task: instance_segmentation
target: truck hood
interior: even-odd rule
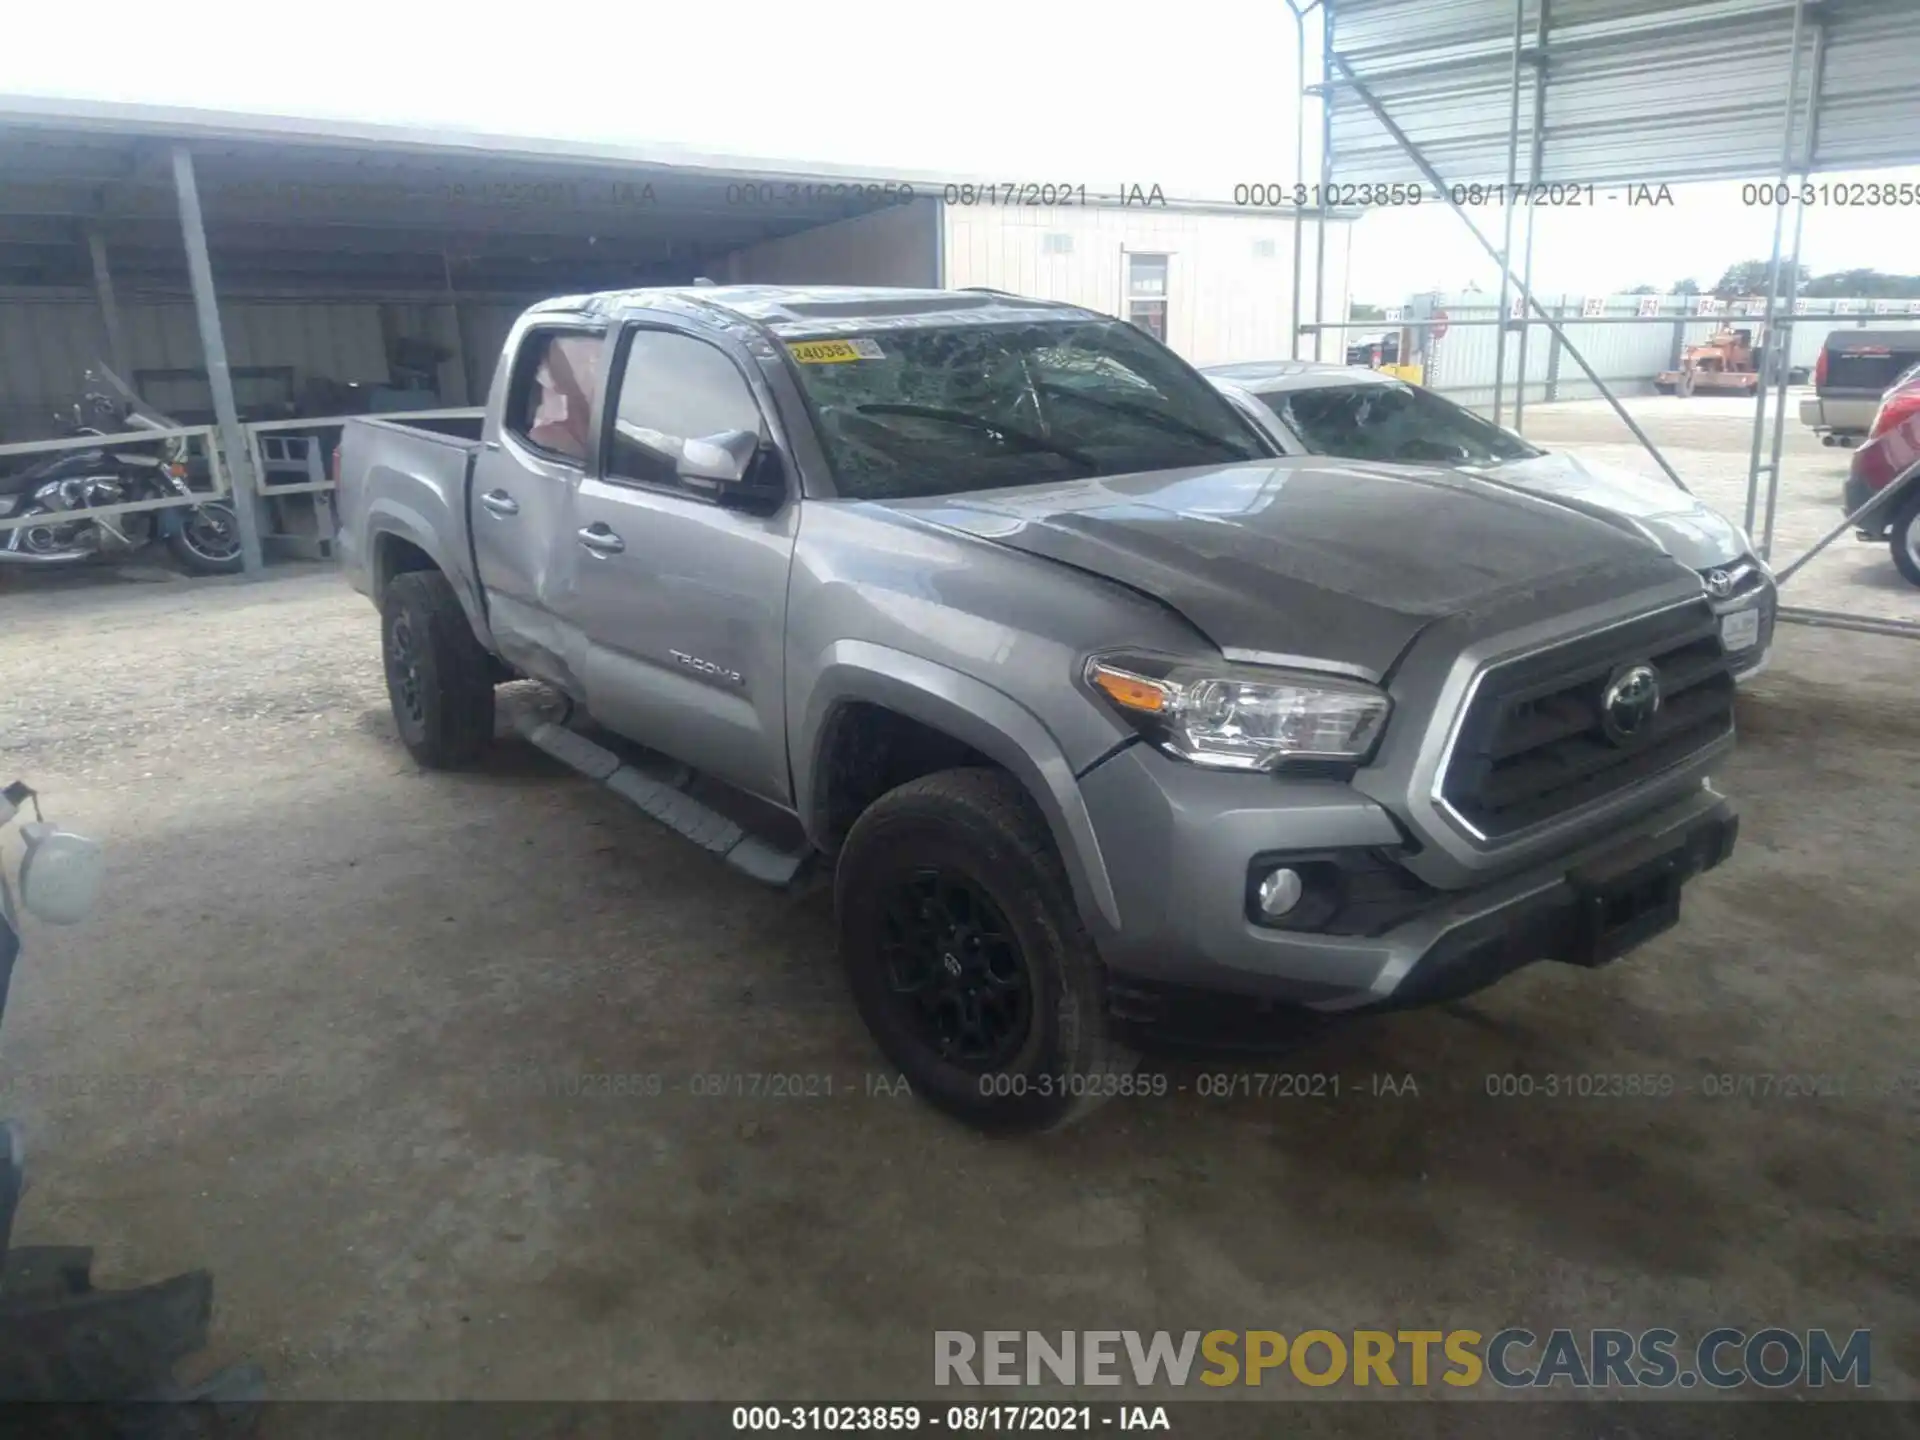
[[[1320,666],[1382,678],[1423,628],[1443,618],[1523,604],[1530,615],[1553,612],[1557,598],[1616,575],[1619,593],[1672,581],[1673,565],[1655,546],[1619,528],[1461,473],[1311,457],[1096,478],[1056,484],[889,502],[896,512],[1107,577],[1158,599],[1181,614],[1232,659]]]
[[[1743,557],[1751,547],[1746,535],[1734,522],[1672,484],[1564,452],[1553,452],[1473,472],[1596,514],[1620,516],[1686,566],[1696,570],[1725,565]]]

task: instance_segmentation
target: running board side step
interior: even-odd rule
[[[595,781],[750,878],[777,888],[787,888],[800,878],[813,854],[811,850],[785,851],[756,836],[683,789],[694,778],[691,769],[676,765],[666,777],[650,774],[588,738],[529,709],[514,707],[510,715],[514,730],[539,749],[585,777]]]

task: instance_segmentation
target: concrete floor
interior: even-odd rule
[[[824,903],[765,892],[517,743],[467,777],[420,773],[393,739],[371,608],[317,566],[260,583],[42,584],[0,595],[0,770],[31,777],[61,818],[108,841],[113,867],[103,912],[76,930],[32,929],[0,1044],[6,1111],[28,1125],[31,1184],[17,1238],[99,1246],[102,1283],[132,1283],[206,1264],[218,1282],[214,1360],[257,1358],[278,1397],[934,1397],[931,1331],[949,1329],[1625,1326],[1873,1327],[1875,1392],[1920,1398],[1914,815],[1920,814],[1920,654],[1905,640],[1785,628],[1775,667],[1742,703],[1743,741],[1722,782],[1745,807],[1743,848],[1691,892],[1681,928],[1606,971],[1537,966],[1458,1008],[1373,1021],[1325,1041],[1284,1068],[1339,1074],[1349,1097],[1377,1074],[1414,1077],[1418,1095],[1321,1101],[1198,1098],[1191,1067],[1170,1099],[1114,1102],[1074,1131],[1046,1140],[986,1140],[875,1086],[888,1078],[843,993]],[[1671,1074],[1684,1092],[1666,1100],[1489,1099],[1485,1077],[1517,1072]],[[1702,1075],[1838,1076],[1844,1096],[1704,1099]],[[704,1096],[701,1075],[830,1077],[831,1099]],[[659,1095],[532,1094],[527,1075],[660,1076]]]
[[[1625,398],[1624,406],[1656,443],[1692,492],[1739,523],[1745,521],[1754,403],[1750,398],[1645,396]],[[1803,554],[1843,518],[1843,491],[1853,451],[1826,447],[1797,418],[1801,390],[1789,391],[1771,560],[1780,569]],[[1848,533],[1792,577],[1783,593],[1784,604],[1920,623],[1920,590],[1908,584],[1893,566],[1887,542],[1863,543]],[[1584,457],[1613,464],[1665,481],[1659,466],[1603,400],[1527,405],[1523,416],[1526,438],[1548,448],[1576,450]],[[1766,478],[1763,474],[1752,529],[1758,543],[1764,532]],[[1762,448],[1763,461],[1771,452],[1772,394]]]

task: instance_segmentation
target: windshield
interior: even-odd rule
[[[1258,396],[1313,453],[1346,458],[1394,462],[1484,466],[1533,457],[1542,452],[1468,410],[1419,387],[1399,382],[1360,384],[1267,392]]]
[[[841,495],[859,499],[898,499],[1269,457],[1274,451],[1211,386],[1168,351],[1126,322],[1074,320],[1000,325],[974,324],[884,331],[876,336],[788,343]]]

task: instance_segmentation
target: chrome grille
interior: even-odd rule
[[[1489,667],[1473,689],[1442,774],[1439,797],[1474,834],[1489,839],[1505,838],[1612,796],[1683,764],[1732,734],[1734,684],[1714,615],[1704,602],[1671,610]],[[1661,705],[1642,733],[1623,743],[1610,738],[1602,722],[1602,695],[1621,666],[1649,663],[1660,676]]]

